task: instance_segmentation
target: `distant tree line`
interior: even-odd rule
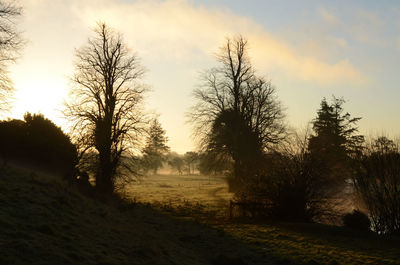
[[[170,153],[167,161],[172,170],[174,170],[181,175],[184,173],[188,175],[199,173],[203,173],[200,170],[199,165],[201,160],[200,156],[198,152],[190,151],[182,155],[180,155],[176,153]]]

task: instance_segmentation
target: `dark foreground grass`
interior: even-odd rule
[[[357,232],[343,228],[317,224],[304,224],[282,223],[276,224],[231,222],[223,225],[214,223],[214,227],[222,229],[227,233],[232,235],[244,242],[257,247],[267,255],[272,255],[283,264],[400,264],[400,238],[393,238],[381,237],[372,233],[365,233]]]
[[[159,208],[176,216],[189,216],[208,226],[222,231],[248,245],[252,246],[268,257],[273,257],[274,262],[278,264],[327,264],[331,265],[340,264],[400,264],[400,238],[396,237],[380,236],[372,232],[353,231],[347,228],[313,223],[293,223],[271,222],[264,220],[260,221],[243,218],[230,220],[226,218],[213,218],[207,210],[203,211],[201,206],[188,204],[186,209],[183,205],[173,208],[168,205],[164,205]]]
[[[198,223],[158,212],[157,210],[138,204],[127,204],[121,201],[104,203],[85,197],[59,181],[43,176],[15,170],[8,170],[0,174],[0,264],[165,264],[272,264],[273,259],[250,246],[230,236],[219,230],[210,228]]]
[[[9,170],[0,174],[0,264],[183,264],[218,264],[222,265],[253,264],[400,264],[400,238],[379,236],[375,234],[358,232],[338,227],[314,224],[272,223],[230,220],[206,211],[202,205],[188,203],[178,207],[160,204],[151,206],[114,200],[104,203],[83,196],[54,177],[32,174],[28,172]]]

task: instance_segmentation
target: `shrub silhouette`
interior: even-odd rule
[[[65,174],[65,172],[72,172],[77,160],[77,152],[75,147],[71,142],[68,136],[57,126],[50,120],[39,114],[33,114],[27,113],[24,117],[24,121],[20,120],[0,121],[0,148],[3,161],[5,163],[9,160],[17,161],[29,165],[35,166]]]
[[[360,158],[359,164],[354,176],[354,185],[357,192],[369,213],[374,231],[385,234],[400,234],[400,194],[399,190],[400,186],[400,152],[398,148],[381,148],[369,147],[364,156]]]
[[[343,221],[344,226],[352,229],[365,231],[369,231],[370,229],[371,223],[367,215],[360,211],[356,210],[355,210],[351,213],[349,213],[345,215],[344,214]]]
[[[321,170],[318,163],[312,159],[312,157],[305,153],[288,155],[275,153],[265,158],[265,163],[267,166],[263,173],[257,179],[250,183],[247,187],[249,191],[245,194],[245,198],[239,198],[239,201],[247,200],[258,203],[265,204],[266,215],[280,220],[290,221],[311,222],[314,218],[319,217],[325,213],[326,203],[323,183],[321,181]]]

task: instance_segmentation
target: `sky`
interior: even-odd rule
[[[22,118],[25,112],[41,113],[65,129],[65,122],[62,116],[63,103],[72,87],[70,80],[74,70],[74,54],[76,49],[85,45],[96,22],[103,21],[123,35],[125,42],[133,53],[137,54],[147,71],[144,81],[152,88],[146,99],[147,111],[160,114],[159,119],[168,136],[171,149],[179,153],[194,150],[196,145],[192,136],[192,127],[187,122],[186,114],[194,103],[192,92],[200,83],[200,72],[217,65],[215,54],[228,37],[240,34],[249,40],[249,54],[258,74],[267,77],[276,88],[277,95],[285,109],[288,124],[295,128],[304,128],[315,116],[322,98],[342,97],[347,101],[343,108],[355,117],[363,117],[358,126],[361,133],[374,136],[381,134],[396,136],[400,133],[400,110],[398,102],[400,98],[400,3],[396,1],[349,1],[219,0],[146,0],[19,0],[24,10],[19,26],[27,43],[19,60],[9,70],[15,86],[14,104],[9,116],[13,118]]]

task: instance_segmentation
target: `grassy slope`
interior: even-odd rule
[[[386,238],[375,235],[372,232],[367,234],[350,230],[340,227],[315,224],[305,224],[281,223],[277,224],[237,223],[230,223],[223,226],[215,223],[215,228],[220,228],[244,242],[256,246],[267,255],[272,255],[283,264],[394,264],[400,264],[400,238]]]
[[[0,264],[225,264],[244,264],[266,264],[270,263],[270,257],[262,255],[250,247],[217,230],[208,228],[195,222],[176,218],[139,205],[133,206],[119,204],[117,205],[103,204],[87,198],[54,179],[9,170],[0,174]]]
[[[271,224],[232,222],[205,217],[201,212],[193,212],[193,208],[163,209],[171,211],[168,215],[140,205],[135,206],[120,204],[106,205],[84,197],[62,183],[41,175],[32,177],[27,173],[12,171],[0,175],[0,264],[222,264],[266,264],[270,263],[291,264],[400,264],[400,238],[385,238],[372,234],[363,234],[341,228],[315,224]],[[194,216],[203,223],[218,229],[212,229],[193,221],[188,221],[186,216]]]

